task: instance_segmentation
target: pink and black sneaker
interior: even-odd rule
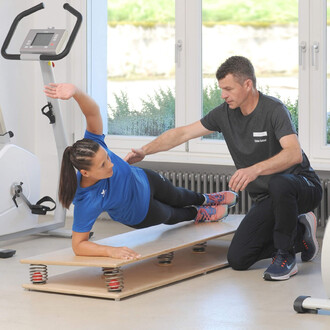
[[[237,203],[239,198],[238,194],[232,191],[224,191],[220,192],[207,194],[203,194],[205,198],[204,206],[213,205],[228,205],[229,208],[235,206]]]
[[[219,221],[225,218],[228,214],[228,205],[216,205],[212,206],[198,206],[197,209],[197,215],[195,219],[195,223],[204,222],[214,222]]]

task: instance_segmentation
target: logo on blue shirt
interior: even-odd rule
[[[106,191],[104,188],[101,193],[101,194],[103,197],[104,199]]]

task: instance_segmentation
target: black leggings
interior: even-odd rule
[[[194,192],[180,187],[176,187],[168,180],[161,175],[151,170],[144,169],[149,181],[150,189],[150,199],[148,212],[144,220],[140,223],[131,227],[138,229],[144,228],[164,223],[165,224],[174,224],[185,221],[192,220],[196,217],[197,211],[195,207],[188,207],[194,205],[202,205],[205,200],[203,194]]]
[[[304,227],[298,221],[298,215],[304,213],[314,210],[318,205],[321,200],[322,194],[322,188],[318,181],[308,179],[300,175],[286,174],[278,174],[273,176],[269,183],[269,197],[253,205],[242,221],[233,238],[228,253],[228,260],[231,267],[238,270],[248,269],[253,264],[259,260],[270,258],[274,252],[279,249],[295,251],[296,253],[303,251],[302,237],[304,233]]]

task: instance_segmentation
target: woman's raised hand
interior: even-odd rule
[[[45,86],[44,89],[46,96],[56,99],[67,100],[71,98],[77,91],[77,89],[75,85],[67,83],[58,83],[60,84],[53,83],[49,83],[51,84]]]

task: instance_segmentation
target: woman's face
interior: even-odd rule
[[[113,174],[113,166],[114,166],[108,154],[104,148],[100,146],[99,150],[96,152],[94,157],[92,161],[92,165],[90,169],[81,171],[82,175],[91,179],[99,180],[108,178],[112,176]]]

